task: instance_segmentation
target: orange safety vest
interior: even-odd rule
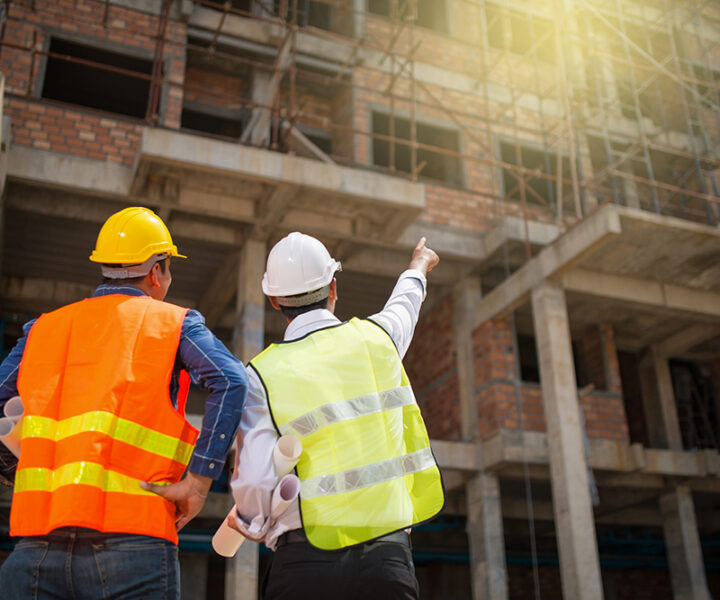
[[[139,487],[139,482],[172,483],[179,481],[190,459],[198,431],[187,422],[183,412],[190,380],[184,371],[176,410],[171,403],[169,387],[186,309],[147,297],[117,295],[90,298],[41,316],[31,329],[20,366],[18,389],[26,410],[22,423],[21,455],[17,469],[9,528],[13,536],[44,535],[62,526],[80,526],[100,531],[148,535],[177,542],[175,504]]]

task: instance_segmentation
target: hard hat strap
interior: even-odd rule
[[[123,264],[115,266],[111,266],[103,264],[101,267],[102,275],[107,278],[114,279],[127,279],[141,277],[147,275],[155,264],[160,261],[165,259],[169,256],[166,252],[153,255],[141,264]]]
[[[312,291],[302,295],[278,297],[277,301],[279,305],[289,307],[298,307],[310,305],[323,300],[329,296],[330,284],[327,285],[314,291]]]

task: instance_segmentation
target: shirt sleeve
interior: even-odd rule
[[[421,272],[413,269],[408,269],[400,275],[390,297],[381,312],[371,316],[369,319],[381,326],[389,335],[393,341],[401,357],[405,355],[410,345],[419,316],[420,308],[426,296],[426,278]]]
[[[209,392],[206,402],[201,431],[188,467],[191,472],[216,479],[221,475],[223,465],[239,425],[247,391],[247,376],[243,365],[212,333],[206,326],[204,318],[198,311],[189,310],[184,320],[178,352],[178,360],[188,372],[193,382]]]
[[[0,366],[0,413],[1,413],[5,403],[8,399],[18,394],[17,385],[18,374],[28,335],[36,320],[34,318],[23,326],[24,336],[18,339],[16,343]]]
[[[237,509],[252,537],[261,537],[267,531],[271,497],[278,480],[273,467],[272,453],[279,436],[274,427],[270,414],[264,388],[257,374],[252,368],[248,367],[249,388],[246,405],[241,421],[235,469],[231,482],[231,486]]]

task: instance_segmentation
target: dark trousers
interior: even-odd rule
[[[319,550],[308,543],[301,532],[297,530],[281,536],[269,569],[264,578],[262,593],[263,600],[365,600],[369,599],[390,600],[418,600],[419,593],[408,536],[395,534],[390,539],[406,539],[402,542],[377,540],[354,547],[335,551]]]

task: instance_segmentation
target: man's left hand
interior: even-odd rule
[[[201,511],[212,483],[211,478],[188,472],[185,478],[179,482],[168,485],[160,485],[140,482],[141,487],[175,503],[176,507],[176,525],[178,532]]]

